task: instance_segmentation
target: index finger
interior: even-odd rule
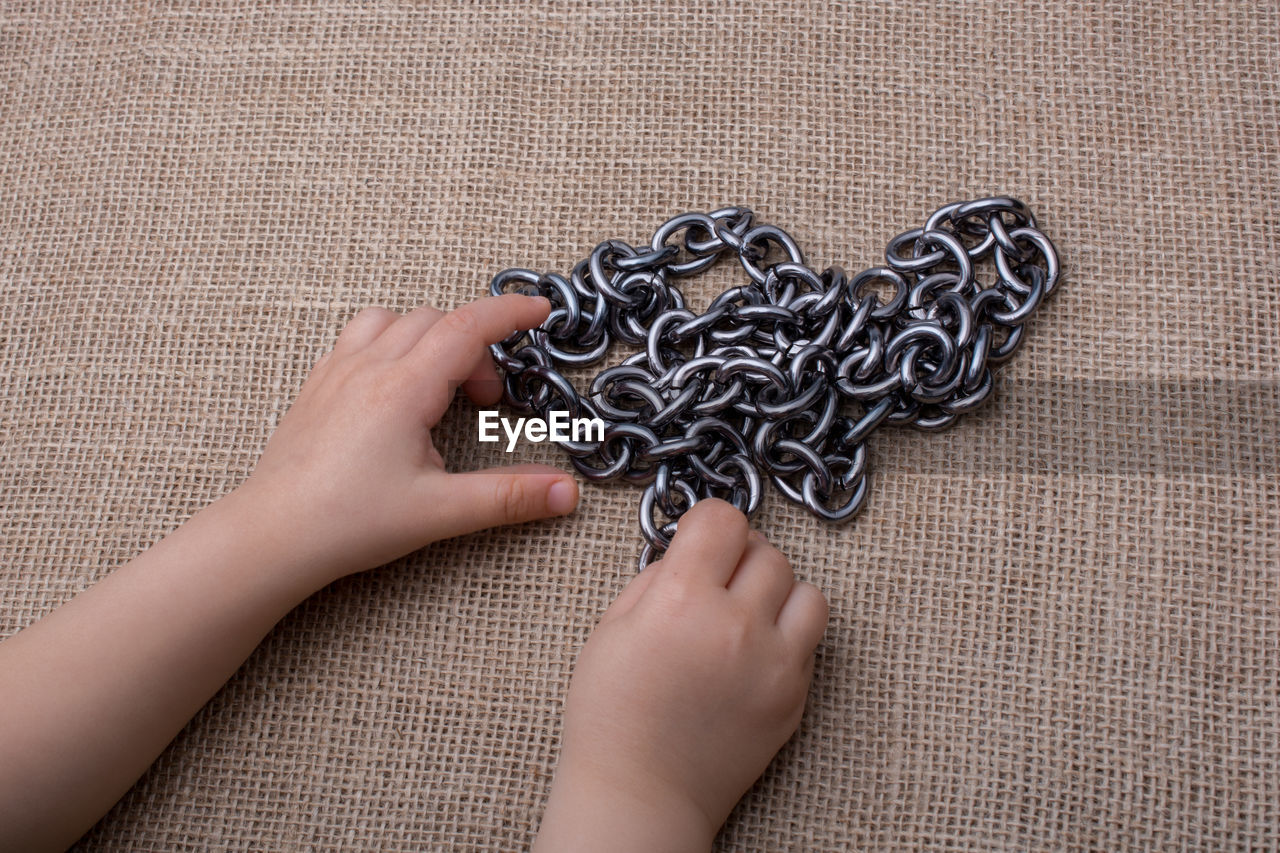
[[[451,391],[473,375],[484,359],[489,358],[488,347],[518,331],[533,328],[545,321],[550,312],[550,303],[545,297],[532,297],[521,294],[506,294],[499,296],[483,297],[447,313],[432,325],[417,343],[403,357],[421,378],[437,381],[444,379]]]

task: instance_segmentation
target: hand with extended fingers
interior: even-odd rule
[[[545,320],[551,308],[547,299],[514,294],[480,299],[447,313],[423,306],[402,316],[383,308],[364,309],[347,325],[334,346],[316,365],[267,445],[253,473],[238,491],[251,497],[297,541],[308,543],[325,581],[385,563],[437,540],[489,527],[568,513],[576,505],[579,491],[567,473],[545,465],[521,465],[449,474],[429,432],[444,414],[459,386],[478,404],[493,405],[501,397],[500,385],[487,347],[518,329],[533,328]]]

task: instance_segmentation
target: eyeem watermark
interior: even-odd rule
[[[506,453],[512,452],[521,436],[528,442],[603,441],[606,423],[600,418],[570,418],[567,411],[551,411],[549,419],[534,417],[516,419],[514,424],[508,419],[500,416],[498,410],[480,410],[478,425],[478,441],[483,442],[496,442],[500,440],[499,426],[507,439]]]

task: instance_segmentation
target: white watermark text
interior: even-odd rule
[[[548,419],[538,417],[518,418],[513,422],[509,419],[501,416],[497,410],[480,410],[478,422],[478,441],[483,442],[499,442],[504,434],[507,440],[506,452],[513,452],[518,440],[523,436],[524,440],[536,443],[546,441],[560,442],[569,441],[603,441],[605,422],[598,418],[570,418],[569,413],[562,410],[551,412]]]

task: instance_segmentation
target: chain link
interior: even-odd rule
[[[641,569],[668,546],[679,517],[701,498],[722,497],[750,516],[759,508],[765,476],[787,498],[830,521],[848,520],[862,508],[867,495],[867,439],[881,424],[911,424],[926,431],[945,428],[989,398],[995,386],[995,371],[1021,347],[1025,323],[1058,284],[1058,255],[1025,204],[1013,198],[994,197],[943,205],[917,227],[889,240],[884,263],[850,277],[836,265],[819,273],[809,267],[793,238],[775,226],[755,223],[752,212],[742,206],[679,214],[659,226],[647,246],[606,239],[566,276],[512,268],[495,275],[490,293],[519,292],[547,297],[554,307],[544,325],[492,345],[493,356],[504,372],[504,401],[519,413],[599,418],[607,424],[602,441],[560,441],[578,472],[591,481],[622,479],[644,485],[639,521],[646,543],[639,560]],[[736,256],[750,281],[719,294],[701,315],[687,308],[675,280],[703,271],[725,255]],[[601,362],[615,340],[640,349],[621,362],[598,373],[584,396],[560,370]]]

